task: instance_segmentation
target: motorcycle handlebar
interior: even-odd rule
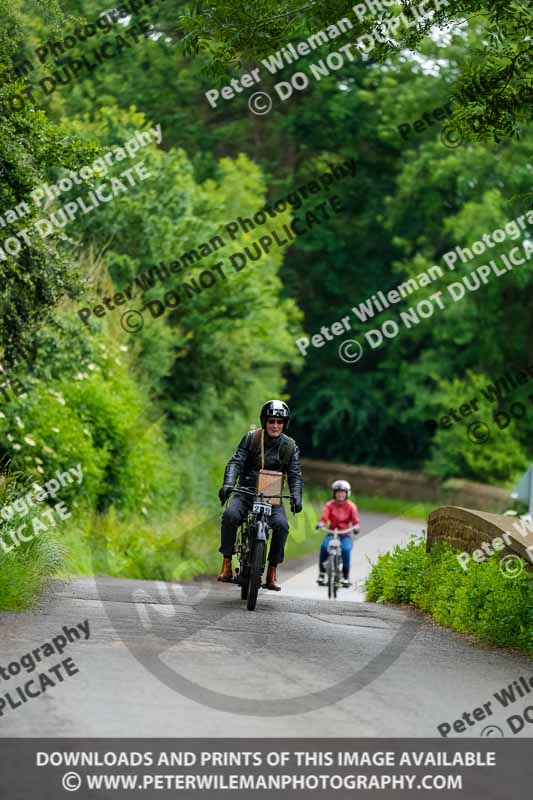
[[[232,492],[237,492],[249,494],[255,496],[259,498],[268,499],[272,498],[287,499],[291,499],[291,495],[283,495],[285,494],[277,495],[278,494],[267,495],[260,493],[256,492],[255,490],[251,490],[244,487],[242,488],[238,488],[232,489]]]
[[[329,533],[345,533],[343,534],[354,532],[359,532],[359,526],[351,526],[346,529],[332,529],[328,528],[324,525],[317,524],[316,529],[321,529]]]

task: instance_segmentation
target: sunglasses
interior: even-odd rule
[[[283,425],[283,420],[276,418],[268,418],[267,420],[267,424],[276,424]]]

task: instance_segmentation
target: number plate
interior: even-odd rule
[[[258,502],[254,502],[253,507],[253,513],[263,513],[268,516],[271,515],[272,506],[269,504]]]

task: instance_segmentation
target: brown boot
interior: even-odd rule
[[[221,572],[216,580],[223,582],[232,582],[233,578],[232,563],[231,564],[232,559],[224,557]]]
[[[265,584],[265,588],[275,591],[281,591],[281,586],[276,583],[276,566],[269,566],[267,572],[266,580]]]

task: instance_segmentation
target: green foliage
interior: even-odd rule
[[[434,546],[428,554],[425,543],[412,538],[408,545],[379,557],[373,566],[366,585],[369,600],[373,601],[412,604],[431,614],[437,623],[448,626],[463,633],[473,634],[483,641],[500,646],[516,647],[533,653],[533,575],[525,571],[515,578],[506,577],[500,569],[501,555],[495,554],[480,564],[470,559],[465,572],[459,563],[453,550],[445,543]]]
[[[386,42],[376,44],[371,53],[371,59],[386,62],[401,51],[423,49],[433,25],[447,26],[447,32],[469,39],[468,58],[460,67],[455,95],[458,105],[454,123],[471,138],[498,141],[502,136],[517,135],[520,123],[530,118],[529,108],[533,89],[529,69],[532,53],[531,42],[523,35],[533,24],[533,11],[527,3],[483,2],[476,0],[450,0],[433,13],[432,17],[415,26],[404,27]],[[370,12],[362,21],[352,13],[353,3],[348,0],[340,0],[303,4],[297,0],[260,0],[251,16],[239,0],[216,0],[206,8],[199,4],[190,5],[177,19],[180,43],[186,55],[206,54],[207,74],[221,82],[234,67],[237,74],[251,61],[257,61],[284,46],[319,30],[344,16],[355,24],[349,35],[352,41],[379,28],[379,23],[392,19],[400,12],[419,5],[416,0],[396,3],[392,8],[388,6],[376,16]]]
[[[44,215],[43,210],[30,200],[31,191],[48,179],[50,171],[72,168],[80,165],[92,150],[74,137],[68,136],[62,127],[53,123],[29,101],[21,104],[16,98],[23,87],[20,80],[13,81],[13,61],[24,41],[20,13],[20,2],[1,2],[0,43],[0,73],[6,82],[0,92],[0,208],[2,214],[26,202],[30,211],[0,229],[0,247],[10,237],[27,228],[29,233],[18,238],[23,242],[18,254],[12,256],[8,250],[0,261],[0,281],[2,288],[0,315],[3,323],[0,329],[0,356],[8,366],[30,358],[31,341],[38,327],[49,318],[51,310],[66,293],[74,294],[77,286],[75,275],[67,269],[71,247],[57,230],[44,240],[32,225]],[[56,2],[44,2],[44,9],[57,9]]]
[[[497,481],[506,484],[512,483],[528,466],[527,451],[518,440],[522,431],[527,429],[533,420],[531,412],[525,418],[512,421],[507,427],[500,429],[492,417],[503,406],[485,399],[481,390],[492,383],[489,377],[469,372],[467,381],[456,379],[451,381],[439,380],[439,392],[432,396],[437,408],[457,408],[477,397],[479,411],[453,422],[451,427],[439,428],[432,442],[431,458],[426,466],[428,472],[444,479],[458,475],[483,482]],[[488,426],[489,438],[486,442],[475,443],[468,435],[468,428],[478,420]],[[479,432],[484,433],[488,428],[481,428]],[[526,408],[530,405],[526,400]]]
[[[39,517],[39,507],[30,507],[27,514],[16,514],[7,520],[2,517],[0,521],[0,536],[4,544],[0,546],[0,610],[24,610],[32,606],[42,591],[49,577],[58,573],[65,563],[65,551],[55,532],[51,530],[48,522],[41,520],[48,530],[37,529],[39,534],[30,539],[33,529],[32,520]],[[29,482],[20,476],[13,475],[7,478],[3,475],[0,484],[0,508],[13,503],[24,493],[30,490]],[[25,538],[30,541],[20,540],[19,546],[15,546],[10,534],[14,534],[16,540],[17,531],[20,527]],[[55,517],[55,524],[61,527],[65,524]]]
[[[83,534],[67,535],[70,570],[83,572],[95,569],[129,577],[170,579],[214,568],[213,526],[201,547],[175,528],[192,503],[198,510],[211,510],[224,465],[249,423],[257,421],[257,412],[265,397],[282,394],[281,367],[300,317],[293,301],[278,298],[282,285],[277,275],[283,255],[281,250],[262,259],[261,268],[228,275],[227,284],[191,299],[182,312],[154,321],[137,337],[129,337],[121,330],[116,313],[101,321],[94,318],[88,331],[75,316],[73,304],[63,303],[50,327],[35,336],[33,372],[23,376],[28,392],[2,407],[0,425],[3,432],[3,454],[15,467],[34,477],[46,477],[81,461],[85,481],[77,492],[73,486],[64,492],[82,499],[90,518],[90,508],[102,512]],[[223,230],[222,224],[263,204],[263,184],[260,170],[243,156],[236,161],[222,160],[219,181],[197,185],[185,153],[147,148],[146,160],[155,182],[151,191],[146,184],[141,198],[132,192],[116,209],[106,206],[76,225],[77,235],[92,243],[80,261],[81,272],[92,276],[95,298],[133,281],[139,271],[191,249]],[[104,109],[94,122],[71,122],[71,129],[91,139],[99,137],[102,148],[124,140],[145,123],[143,115],[128,110]],[[228,255],[254,239],[245,235],[228,244]],[[105,249],[111,275],[93,255],[95,248]],[[172,279],[159,291],[153,289],[146,299],[155,298],[174,286]],[[189,268],[188,281],[208,265]],[[157,421],[164,412],[167,422]],[[278,330],[272,342],[271,329]]]
[[[348,313],[355,338],[361,338],[374,323],[360,324],[349,309],[379,290],[384,292],[441,260],[443,253],[457,245],[467,247],[478,237],[525,211],[528,201],[531,128],[521,124],[521,140],[506,140],[494,148],[480,142],[450,149],[441,144],[442,124],[434,121],[421,133],[413,130],[405,142],[397,127],[451,101],[454,77],[466,73],[476,52],[486,53],[487,26],[510,25],[526,10],[491,9],[489,16],[479,13],[439,38],[411,34],[416,52],[403,51],[399,57],[348,64],[261,119],[261,136],[257,134],[257,120],[247,111],[245,92],[213,114],[203,96],[214,80],[202,75],[206,48],[191,60],[176,53],[175,22],[179,14],[189,14],[188,31],[199,25],[220,55],[231,36],[240,71],[251,64],[239,64],[237,52],[247,41],[265,54],[350,12],[345,3],[315,4],[300,13],[300,6],[261,4],[252,19],[233,3],[220,2],[207,9],[175,10],[168,2],[158,6],[155,23],[166,36],[146,41],[76,86],[61,89],[61,108],[72,117],[73,136],[101,137],[106,146],[151,121],[162,122],[165,154],[149,147],[150,179],[138,194],[133,188],[120,212],[110,206],[81,221],[86,239],[105,249],[113,278],[119,287],[140,270],[176,254],[191,246],[192,232],[202,233],[208,216],[211,236],[227,218],[216,203],[225,196],[227,212],[248,215],[260,205],[251,192],[241,192],[242,152],[262,170],[256,186],[274,200],[312,176],[326,164],[354,156],[358,166],[357,179],[335,189],[347,211],[312,231],[286,252],[279,274],[284,290],[304,312],[309,335]],[[521,311],[531,294],[531,271],[525,268],[494,282],[409,331],[402,328],[399,336],[351,367],[338,360],[335,342],[310,350],[302,373],[296,349],[287,341],[286,357],[296,368],[289,378],[290,401],[298,411],[294,430],[306,453],[335,460],[420,469],[430,457],[431,438],[421,422],[435,413],[435,393],[441,379],[463,378],[467,370],[488,374],[517,359],[528,338],[527,319]],[[219,354],[232,373],[227,382],[214,365],[211,331],[215,326],[224,342],[233,326],[234,305],[218,304],[219,289],[229,290],[229,281],[194,299],[195,315],[190,326],[185,306],[171,318],[172,325],[151,323],[138,340],[144,351],[143,368],[151,383],[166,394],[177,382],[195,396],[198,386],[214,380],[217,391],[237,378],[235,395],[242,396],[242,384],[224,348]],[[479,449],[465,477],[503,481],[516,469],[517,457],[530,450],[527,424],[510,428],[514,440],[508,463],[498,458],[494,474]],[[481,255],[415,295],[417,302],[485,261]],[[180,424],[192,413],[186,397],[165,405]],[[376,318],[376,325],[411,304],[408,298]],[[221,152],[240,165],[230,184]],[[96,3],[75,7],[90,16],[98,12]],[[291,333],[298,321],[287,308]],[[217,301],[212,313],[207,304],[213,291]],[[460,458],[443,470],[461,470]],[[269,92],[275,79],[264,78],[263,87]],[[507,243],[491,251],[491,257],[507,250]],[[255,299],[243,293],[239,308]],[[457,14],[454,2],[441,13]],[[134,104],[145,111],[143,118],[130,108]],[[203,337],[193,335],[201,321]],[[246,371],[255,362],[245,358]]]
[[[37,479],[47,480],[58,470],[65,470],[78,463],[82,464],[84,479],[79,489],[74,485],[65,487],[62,497],[80,496],[101,510],[113,504],[129,510],[149,509],[169,491],[164,488],[171,472],[168,450],[159,424],[150,422],[146,409],[149,403],[147,396],[128,369],[127,347],[101,341],[93,341],[94,350],[83,362],[75,358],[70,367],[70,374],[60,378],[36,376],[26,379],[30,391],[6,405],[0,415],[4,458],[9,458],[13,468]]]
[[[59,544],[42,533],[39,538],[33,539],[28,543],[22,543],[14,552],[0,556],[0,610],[22,611],[31,607],[42,592],[49,577],[57,573],[64,564],[64,552]]]
[[[406,547],[396,546],[393,551],[379,557],[369,576],[366,585],[369,599],[382,602],[389,602],[408,603],[420,588],[422,571],[424,564],[424,550],[412,538]]]

